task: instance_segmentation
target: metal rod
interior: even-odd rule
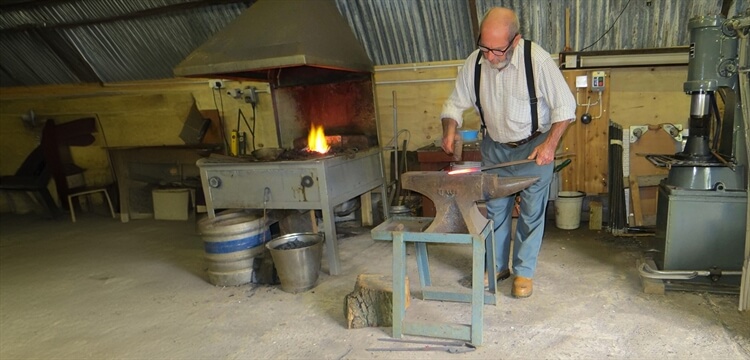
[[[522,160],[512,161],[499,164],[495,165],[487,166],[479,168],[480,171],[482,171],[494,169],[499,168],[516,165],[524,164],[534,162],[537,160],[533,159],[524,159]]]
[[[399,175],[397,170],[398,166],[398,134],[397,108],[397,101],[396,90],[392,91],[393,123],[393,132],[394,154],[394,162],[396,165],[395,181],[399,181]]]
[[[711,276],[712,272],[708,270],[656,270],[651,268],[648,264],[644,262],[641,265],[638,270],[641,276],[645,278],[667,280],[688,280],[693,279],[699,276]],[[717,274],[724,276],[741,276],[743,271],[721,271]]]
[[[422,69],[446,68],[455,67],[459,69],[464,65],[461,63],[454,63],[434,65],[417,65],[416,63],[411,66],[392,67],[382,68],[376,68],[375,71],[376,73],[381,72],[396,71],[407,70],[411,70],[416,71]]]
[[[378,340],[382,341],[391,342],[401,343],[418,344],[434,345],[451,346],[464,346],[468,344],[466,342],[456,341],[441,341],[419,340],[400,339],[390,338],[379,338]]]
[[[378,81],[374,84],[379,85],[387,85],[408,84],[423,83],[446,82],[455,82],[456,78],[440,78],[436,79],[432,79],[410,80],[404,80],[382,81]]]

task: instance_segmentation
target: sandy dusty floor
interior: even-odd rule
[[[360,273],[391,273],[391,245],[371,240],[369,230],[341,223],[340,249],[344,275],[330,276],[322,271],[317,287],[305,293],[287,294],[275,286],[216,287],[207,282],[201,239],[193,222],[137,220],[124,224],[97,214],[84,214],[76,225],[65,219],[50,222],[33,215],[1,215],[0,220],[0,359],[210,359],[303,358],[307,359],[488,358],[705,358],[728,359],[750,358],[750,314],[737,312],[738,296],[688,292],[669,292],[665,295],[644,294],[634,265],[642,249],[638,241],[585,230],[563,231],[548,225],[533,297],[521,300],[510,298],[510,281],[500,283],[499,305],[485,307],[484,345],[473,352],[462,354],[423,352],[372,352],[370,348],[404,346],[378,340],[390,337],[390,328],[346,329],[343,301]],[[471,268],[468,247],[434,246],[430,251],[434,282],[455,287]],[[468,305],[422,301],[415,297],[408,317],[444,321],[469,322]],[[418,283],[411,249],[409,277]]]

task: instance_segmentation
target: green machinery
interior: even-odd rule
[[[743,116],[743,106],[750,106],[742,100],[748,81],[748,27],[750,23],[750,8],[745,14],[729,19],[717,15],[696,17],[689,20],[690,39],[688,77],[683,90],[691,96],[688,133],[683,151],[673,155],[648,155],[649,160],[656,165],[669,168],[668,177],[661,182],[658,193],[656,233],[654,239],[652,257],[658,269],[642,263],[640,270],[642,277],[666,280],[668,284],[680,284],[684,289],[696,288],[738,291],[744,254],[748,197],[748,160],[746,144],[746,120]],[[723,104],[723,112],[719,110],[719,104]]]

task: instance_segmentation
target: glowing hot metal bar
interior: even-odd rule
[[[499,168],[516,165],[524,164],[529,163],[537,161],[533,159],[523,159],[525,160],[520,160],[507,162],[495,165],[483,167],[479,167],[460,169],[449,171],[447,175],[452,175],[472,173],[477,172]]]

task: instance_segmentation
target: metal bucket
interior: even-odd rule
[[[265,244],[265,246],[270,252],[280,280],[281,288],[284,292],[295,293],[302,292],[315,287],[319,274],[321,264],[323,241],[323,236],[315,233],[296,233],[281,236]]]
[[[412,209],[404,205],[397,205],[389,207],[389,212],[391,216],[413,216]]]
[[[201,220],[199,232],[204,242],[205,257],[208,267],[208,278],[210,283],[220,286],[234,286],[246,284],[252,281],[254,257],[261,255],[266,250],[262,245],[271,238],[270,230],[261,216],[247,213],[233,212],[224,214],[219,214],[214,218]]]

